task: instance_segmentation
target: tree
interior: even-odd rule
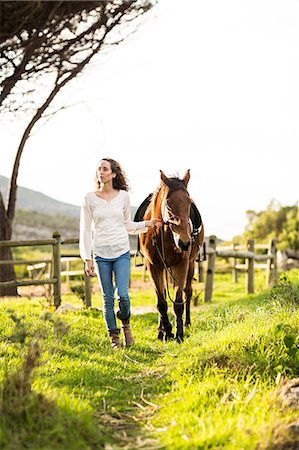
[[[280,249],[290,249],[299,250],[299,215],[298,204],[291,206],[282,206],[273,200],[265,211],[256,212],[252,210],[247,211],[248,224],[244,232],[244,239],[252,238],[259,242],[263,242],[267,239],[274,238],[278,240],[278,245]]]
[[[0,240],[10,240],[12,235],[12,226],[16,208],[17,180],[21,157],[27,140],[38,120],[43,117],[50,104],[64,86],[80,74],[96,54],[122,42],[135,30],[138,24],[138,19],[154,5],[156,0],[75,1],[5,1],[1,2],[0,62],[2,67],[0,79],[0,110],[12,112],[29,105],[33,115],[24,132],[17,150],[5,204],[0,192]],[[36,90],[32,85],[48,76],[49,89],[42,100],[36,98]],[[15,275],[12,265],[0,265],[0,281],[15,280]],[[12,260],[10,248],[0,248],[0,260]],[[0,295],[17,295],[17,288],[0,288]]]
[[[299,250],[299,210],[298,205],[286,212],[286,221],[280,236],[280,246],[282,249],[286,249]]]

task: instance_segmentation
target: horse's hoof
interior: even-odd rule
[[[175,341],[180,344],[181,343],[182,343],[184,339],[183,336],[176,336]]]
[[[192,325],[191,324],[190,322],[185,322],[185,324],[184,324],[186,328],[188,328]]]
[[[158,340],[163,341],[164,339],[164,332],[163,331],[159,331],[158,336]]]
[[[165,335],[165,341],[173,340],[175,336],[174,335],[173,333],[169,333]]]

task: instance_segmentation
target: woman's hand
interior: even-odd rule
[[[158,218],[153,218],[155,219],[147,220],[146,222],[146,226],[153,228],[158,227],[156,228],[160,228],[163,224],[162,220]]]
[[[93,277],[97,275],[96,274],[93,261],[91,260],[86,260],[85,263],[85,272],[89,277]]]

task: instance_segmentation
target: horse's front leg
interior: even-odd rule
[[[176,336],[175,338],[178,343],[182,342],[184,338],[183,319],[184,308],[185,300],[184,292],[187,279],[187,275],[189,264],[187,260],[185,260],[185,265],[183,266],[173,268],[173,274],[175,281],[176,279],[175,295],[174,310],[176,318]]]
[[[169,340],[174,338],[174,334],[172,332],[172,326],[169,320],[167,310],[168,308],[166,299],[162,296],[158,296],[157,304],[157,308],[159,312],[160,316],[159,317],[159,326],[158,339],[163,340],[164,337],[165,341]]]
[[[158,340],[159,340],[163,341],[164,339],[164,329],[163,322],[161,316],[162,315],[159,315],[158,322]]]
[[[161,340],[165,339],[166,340],[173,339],[172,326],[169,320],[167,310],[168,308],[166,298],[166,294],[164,286],[164,279],[163,270],[158,268],[153,265],[149,264],[148,267],[151,278],[153,282],[154,287],[157,299],[157,308],[159,313],[158,334],[158,339]]]

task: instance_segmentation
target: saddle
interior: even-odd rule
[[[202,220],[201,215],[195,203],[192,200],[190,212],[190,217],[192,224],[193,228],[192,235],[194,236],[199,233],[202,225]],[[150,193],[143,201],[138,208],[134,216],[134,221],[137,222],[142,221],[147,208],[152,198],[153,193]],[[139,266],[136,262],[136,258],[139,253],[140,255],[140,248],[139,235],[137,241],[137,250],[135,254],[135,266]],[[205,251],[205,244],[204,242],[203,251],[203,260],[207,259],[206,258]],[[201,260],[200,251],[197,260]]]
[[[192,221],[193,230],[192,234],[196,234],[202,225],[202,220],[201,215],[195,203],[192,200],[190,214],[191,223]],[[138,222],[144,220],[143,218],[147,208],[151,200],[153,194],[151,192],[143,201],[138,208],[136,212],[134,217],[134,221]]]

